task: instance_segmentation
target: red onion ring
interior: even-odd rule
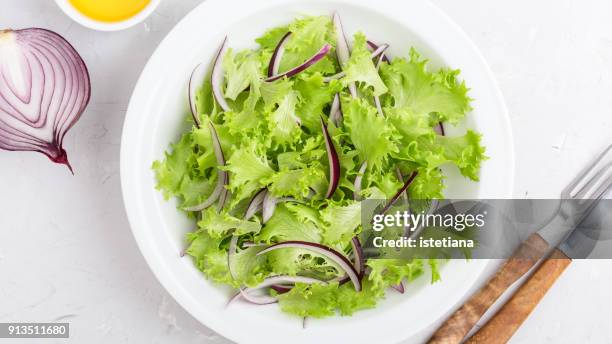
[[[72,172],[66,153],[63,147],[63,140],[68,130],[79,120],[89,101],[91,94],[90,79],[86,65],[72,45],[59,35],[51,31],[38,28],[31,28],[20,30],[0,30],[0,149],[12,151],[35,151],[44,154],[53,162],[66,165]]]
[[[378,45],[373,42],[369,40],[367,40],[367,43],[370,49],[371,50],[375,52],[380,48],[379,45]],[[384,62],[389,63],[391,62],[389,58],[383,52],[382,57],[383,55],[382,59]],[[387,45],[387,48],[385,48],[385,51],[388,47],[387,43],[383,45]]]
[[[405,288],[403,282],[404,281],[399,281],[401,282],[397,285],[392,285],[391,288],[395,289],[397,291],[402,294],[404,294],[405,290]]]

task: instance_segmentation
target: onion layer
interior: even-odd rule
[[[0,149],[12,151],[35,151],[45,154],[53,162],[67,165],[72,170],[62,144],[67,131],[79,120],[90,99],[90,79],[86,65],[75,49],[61,36],[51,31],[37,28],[31,28],[20,30],[0,30]]]
[[[325,57],[330,50],[331,50],[332,46],[326,43],[317,53],[300,65],[293,68],[285,72],[269,77],[264,81],[268,82],[272,82],[280,79],[284,77],[291,77],[296,75],[305,70],[319,61]]]
[[[272,56],[270,62],[268,69],[268,78],[278,74],[280,66],[281,61],[284,54],[284,47],[292,33],[289,31],[283,36],[276,47]]]
[[[324,122],[323,118],[321,118],[321,124],[328,156],[330,176],[329,186],[326,194],[326,198],[331,198],[338,186],[340,175],[340,167],[339,158],[331,137]]]
[[[225,56],[227,49],[227,37],[225,37],[219,50],[215,58],[211,74],[211,85],[214,97],[217,102],[221,108],[225,111],[229,111],[230,108],[226,100],[222,90],[223,86],[224,76],[222,65],[224,56]]]

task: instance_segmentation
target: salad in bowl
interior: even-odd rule
[[[301,16],[287,25],[271,28],[256,39],[256,48],[237,50],[232,48],[230,36],[222,42],[213,61],[196,66],[189,81],[190,127],[167,151],[164,158],[153,163],[158,188],[166,198],[176,197],[180,210],[193,220],[193,231],[187,234],[184,254],[191,257],[206,278],[234,289],[236,294],[228,302],[247,302],[257,304],[277,304],[281,311],[295,316],[319,318],[352,313],[374,307],[389,292],[404,292],[404,284],[428,273],[433,284],[440,279],[438,259],[398,259],[366,258],[361,247],[362,201],[369,199],[386,199],[389,206],[400,200],[431,200],[444,198],[445,176],[440,167],[450,164],[466,178],[477,181],[481,164],[486,158],[479,133],[468,129],[460,135],[446,136],[445,126],[459,124],[472,110],[468,87],[459,78],[459,70],[429,68],[426,58],[413,48],[400,56],[390,56],[386,42],[372,42],[365,32],[345,33],[340,16],[335,15]]]

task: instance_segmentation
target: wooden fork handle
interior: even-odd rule
[[[545,294],[567,267],[571,263],[571,259],[556,248],[551,255],[528,280],[511,298],[491,320],[466,342],[470,344],[500,344],[507,343],[516,331],[536,307]]]
[[[489,281],[446,321],[442,325],[434,334],[428,343],[433,344],[459,344],[487,310],[501,295],[506,290],[540,260],[545,255],[549,248],[547,242],[538,234],[534,233],[524,242],[519,247],[512,256],[506,261],[502,267]]]

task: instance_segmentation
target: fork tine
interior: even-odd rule
[[[612,176],[611,172],[612,162],[611,162],[599,169],[597,172],[582,188],[574,197],[582,199],[599,199],[609,186],[612,182]]]
[[[588,166],[582,170],[574,180],[562,191],[561,196],[563,199],[578,198],[578,196],[585,196],[588,191],[592,188],[593,184],[597,183],[601,175],[606,173],[607,169],[609,169],[612,162],[612,143]],[[602,162],[606,164],[601,169],[597,169]],[[607,162],[607,164],[605,160],[611,160]]]

